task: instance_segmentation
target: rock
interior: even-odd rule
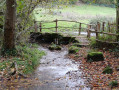
[[[70,43],[79,43],[78,39],[77,41],[75,37],[65,36],[62,35],[58,33],[39,33],[31,32],[30,35],[30,41],[36,40],[34,41],[42,43],[48,43],[49,44],[53,42],[53,43],[62,44],[66,45]]]
[[[91,52],[89,53],[88,53],[87,57],[87,61],[92,61],[90,62],[95,61],[103,61],[104,59],[103,53],[101,52]]]
[[[73,43],[79,43],[78,39],[77,41],[75,37],[71,37],[67,36],[69,37],[63,37],[61,40],[61,44],[62,44],[66,45],[72,42]]]

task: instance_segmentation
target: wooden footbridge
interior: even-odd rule
[[[116,33],[116,27],[115,25],[108,22],[109,23],[103,22],[98,22],[95,24],[88,24],[75,21],[65,20],[59,20],[57,19],[53,21],[34,21],[34,24],[35,32],[44,32],[45,29],[55,29],[55,31],[53,32],[58,33],[62,33],[65,31],[61,32],[61,30],[59,29],[63,28],[68,29],[66,28],[71,28],[73,29],[72,33],[76,32],[75,31],[75,30],[79,30],[77,31],[78,35],[77,37],[80,36],[83,31],[85,31],[87,38],[95,37],[96,41],[102,42],[109,43],[119,44],[119,43],[116,38],[113,42],[108,41],[104,41],[100,40],[100,37],[101,35],[110,37],[114,38],[113,37],[115,38],[119,35],[117,34]],[[70,27],[58,26],[59,24],[57,23],[61,22],[59,23],[64,22],[69,22],[78,24],[78,27]],[[42,25],[48,23],[46,24],[51,23],[55,23],[55,27],[45,27]]]

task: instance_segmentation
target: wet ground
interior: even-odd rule
[[[35,77],[39,79],[38,80],[43,84],[41,85],[34,86],[24,89],[23,88],[20,90],[90,90],[90,89],[86,84],[86,80],[85,80],[81,78],[82,74],[81,70],[78,69],[78,68],[80,64],[79,64],[72,60],[68,58],[67,54],[68,54],[67,50],[63,48],[63,50],[61,51],[51,51],[46,48],[40,46],[39,49],[40,50],[42,50],[46,52],[46,56],[45,56],[40,60],[41,64],[40,65],[37,69],[35,73]]]
[[[0,90],[90,90],[86,81],[82,75],[82,71],[79,68],[80,63],[68,58],[68,52],[67,48],[62,48],[62,50],[60,51],[51,51],[49,50],[45,47],[39,46],[39,48],[38,49],[46,52],[46,55],[42,57],[42,59],[40,61],[41,64],[39,66],[36,70],[34,74],[32,75],[32,79],[31,77],[26,79],[14,80],[12,81],[14,82],[8,81],[4,82],[0,81]]]

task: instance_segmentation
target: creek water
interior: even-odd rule
[[[90,88],[86,85],[85,80],[81,78],[82,72],[79,68],[78,68],[80,64],[76,63],[75,61],[68,58],[67,56],[68,52],[66,48],[64,48],[60,51],[51,51],[44,47],[40,46],[39,49],[40,50],[45,51],[46,53],[46,55],[42,57],[42,59],[40,61],[41,64],[40,64],[35,73],[35,77],[39,79],[43,84],[39,86],[39,85],[37,86],[33,86],[26,89],[28,90],[90,90]],[[23,88],[21,89],[23,90]],[[26,90],[25,88],[24,90]]]
[[[18,83],[9,82],[5,82],[5,86],[1,81],[0,87],[0,90],[90,90],[90,86],[89,88],[85,79],[84,79],[82,75],[82,71],[79,68],[80,63],[68,58],[68,52],[67,48],[63,47],[61,51],[52,51],[48,50],[48,48],[41,46],[39,46],[38,50],[46,52],[46,55],[41,58],[43,59],[40,59],[40,64],[34,73],[31,78],[25,79],[21,79],[23,80],[18,81]]]

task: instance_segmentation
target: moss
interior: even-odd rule
[[[81,43],[73,43],[72,46],[81,47],[83,46],[79,44]]]
[[[54,42],[54,44],[57,38],[58,40],[58,44],[62,44],[66,45],[70,43],[76,43],[80,41],[76,40],[76,38],[75,37],[65,36],[62,35],[58,33],[31,33],[30,38],[31,43],[33,41],[34,41],[42,43],[50,43]]]
[[[69,47],[69,51],[68,49],[69,54],[73,54],[74,52],[74,54],[78,52],[80,48],[75,46],[73,46]]]
[[[104,59],[103,53],[101,52],[91,52],[89,53],[88,53],[87,57],[87,61],[91,61],[89,60],[94,61],[103,61]]]
[[[110,85],[113,89],[113,87],[118,87],[118,82],[117,81],[113,81],[109,83],[109,87]]]
[[[52,44],[49,46],[49,50],[61,50],[61,46],[54,44]]]
[[[112,74],[113,72],[112,68],[111,68],[108,66],[107,66],[102,73],[107,74]]]

